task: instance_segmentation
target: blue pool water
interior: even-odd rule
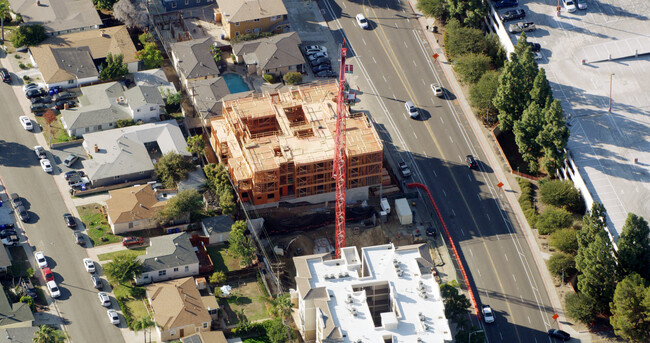
[[[226,83],[229,90],[231,94],[248,91],[249,89],[248,85],[245,83],[240,75],[231,73],[229,73],[222,76]]]

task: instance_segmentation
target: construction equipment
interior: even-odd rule
[[[345,104],[344,101],[346,51],[347,51],[345,40],[343,40],[340,51],[340,70],[337,100],[337,116],[335,140],[335,154],[333,162],[333,176],[335,179],[336,188],[335,219],[336,226],[335,237],[336,242],[335,253],[335,258],[338,259],[341,255],[341,250],[345,245],[345,231],[346,179],[346,120],[344,108]]]

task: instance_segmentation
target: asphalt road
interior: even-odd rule
[[[342,28],[350,47],[348,51],[349,60],[355,67],[353,77],[368,110],[394,161],[408,162],[415,174],[408,182],[422,182],[427,185],[435,198],[454,239],[460,246],[462,257],[469,268],[471,282],[478,293],[480,303],[490,305],[496,313],[496,323],[484,327],[489,342],[548,342],[547,329],[556,327],[551,317],[554,312],[546,289],[525,239],[504,198],[498,195],[497,180],[490,166],[483,162],[488,160],[460,109],[440,68],[431,57],[434,52],[428,44],[415,15],[406,1],[366,1],[324,0],[319,3],[331,28]],[[408,118],[404,105],[410,99],[420,110],[421,118],[415,120]],[[354,18],[357,13],[364,13],[370,24],[370,30],[360,30]],[[473,154],[479,162],[480,171],[469,170],[463,159],[468,154]],[[446,93],[446,99],[435,98],[429,86],[433,83],[441,83]],[[339,43],[343,38],[340,29],[332,33]]]
[[[0,116],[0,175],[10,193],[18,193],[26,204],[31,220],[23,226],[30,243],[38,250],[43,250],[55,275],[55,279],[61,290],[61,297],[54,302],[73,342],[114,342],[123,341],[122,336],[118,329],[109,323],[105,308],[100,305],[97,296],[98,291],[93,288],[90,277],[83,267],[82,259],[88,256],[85,249],[75,244],[71,229],[67,228],[62,218],[63,213],[69,212],[52,176],[43,171],[32,149],[37,143],[35,135],[40,130],[34,121],[34,133],[24,130],[17,119],[25,111],[21,107],[11,86],[1,83],[0,88],[0,101],[2,108]],[[48,153],[54,168],[55,177],[60,177],[60,170],[56,165],[62,164],[62,160],[52,159],[52,155]],[[122,327],[126,323],[122,317]]]

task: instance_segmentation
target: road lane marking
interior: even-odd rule
[[[372,59],[375,64],[377,64],[377,62],[375,58],[374,57],[373,55],[372,58]]]
[[[482,199],[480,195],[480,194],[481,193],[477,194],[477,197],[480,202]],[[468,178],[470,179],[471,182],[471,178],[468,174]]]
[[[417,139],[417,134],[416,136],[415,132],[413,132],[413,136]]]
[[[417,65],[414,59],[413,61],[413,65],[414,64],[416,68],[417,66]]]
[[[491,221],[489,214],[487,212],[485,213],[489,222],[490,221]]]
[[[502,341],[503,341],[503,337],[501,332],[499,330],[499,335]]]
[[[452,138],[450,135],[449,138],[452,144],[454,143]]]
[[[513,272],[512,276],[515,282],[517,282],[516,278]]]
[[[361,38],[362,41],[364,45],[367,45],[364,38]]]
[[[407,49],[408,49],[408,46],[405,40],[404,43],[404,44]]]
[[[467,176],[470,182],[472,181],[471,177],[468,173]],[[481,199],[479,194],[479,201]]]
[[[443,125],[444,123],[444,121],[441,115],[439,118],[442,123]]]
[[[508,260],[507,254],[504,254],[504,256],[506,260],[507,262]]]
[[[469,251],[472,257],[474,257],[473,254],[472,250],[470,248]],[[462,229],[461,228],[461,230],[462,230]]]
[[[382,77],[383,78],[386,83],[387,81],[387,80],[385,76],[383,74]]]
[[[436,178],[437,176],[437,172],[436,174],[435,170],[432,170],[433,173]]]
[[[452,213],[455,218],[456,215],[454,209],[452,209]]]
[[[462,228],[460,229],[462,236],[465,236],[464,231]]]
[[[446,198],[447,195],[445,191],[444,190],[443,188],[442,190],[443,194]]]

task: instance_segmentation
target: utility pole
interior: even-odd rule
[[[609,96],[609,107],[608,112],[611,113],[612,103],[612,80],[614,73],[610,73],[610,79]]]

